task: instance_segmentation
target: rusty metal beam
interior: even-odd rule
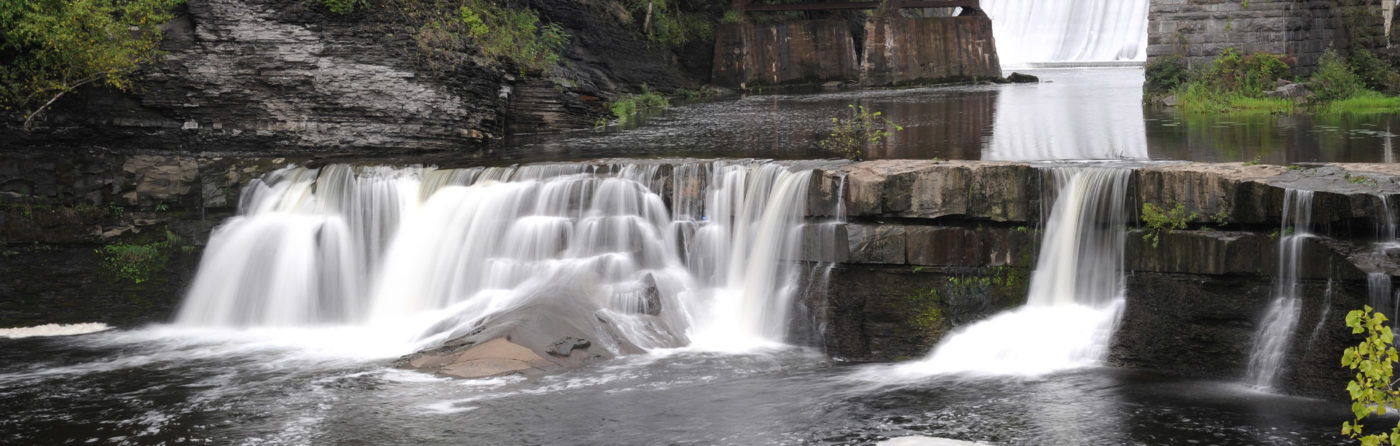
[[[882,3],[878,1],[866,2],[809,3],[801,4],[767,5],[753,5],[751,0],[744,2],[741,10],[745,12],[756,11],[768,12],[779,11],[846,10],[875,9]],[[980,0],[907,0],[903,1],[891,0],[890,7],[899,8],[944,8],[959,7],[980,9]]]

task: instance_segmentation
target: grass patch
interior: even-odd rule
[[[1358,50],[1348,59],[1331,50],[1324,53],[1313,76],[1304,83],[1312,95],[1309,99],[1271,98],[1266,96],[1280,80],[1287,80],[1290,75],[1288,67],[1293,58],[1267,53],[1258,53],[1246,56],[1232,49],[1227,49],[1206,69],[1188,70],[1182,57],[1174,56],[1160,58],[1146,67],[1146,90],[1150,95],[1175,96],[1179,109],[1190,114],[1270,115],[1306,112],[1322,115],[1400,113],[1400,98],[1385,95],[1372,89],[1387,85],[1400,84],[1400,74],[1368,51]]]
[[[664,109],[670,107],[670,102],[666,97],[651,90],[644,84],[641,93],[631,94],[626,94],[606,104],[606,106],[612,113],[620,124],[630,123],[640,111]]]
[[[1400,112],[1400,97],[1392,96],[1386,96],[1378,92],[1366,90],[1347,98],[1328,103],[1318,108],[1318,113],[1329,115],[1358,114],[1362,115],[1369,114],[1384,114]]]

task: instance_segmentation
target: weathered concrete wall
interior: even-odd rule
[[[720,25],[716,31],[714,71],[711,81],[718,85],[737,87],[752,84],[779,84],[799,82],[814,83],[851,80],[858,77],[855,43],[848,25],[841,20],[822,20],[769,24],[736,23]]]
[[[1149,16],[1149,45],[1147,50],[1149,59],[1175,54],[1184,55],[1192,66],[1205,66],[1225,48],[1235,48],[1246,53],[1262,51],[1288,55],[1297,59],[1296,70],[1299,75],[1310,74],[1322,52],[1330,47],[1343,51],[1356,47],[1374,50],[1386,47],[1384,0],[1256,0],[1245,2],[1234,0],[1151,0]]]
[[[1295,168],[1238,164],[1173,163],[1138,167],[1130,177],[1128,211],[1134,214],[1146,202],[1169,208],[1180,202],[1190,215],[1191,229],[1163,233],[1157,247],[1144,240],[1144,230],[1128,233],[1124,267],[1128,274],[1126,309],[1109,358],[1111,364],[1212,379],[1242,379],[1255,329],[1273,296],[1285,189],[1314,190],[1312,221],[1321,237],[1306,243],[1301,266],[1304,309],[1289,352],[1292,361],[1278,385],[1293,393],[1336,398],[1348,375],[1335,365],[1343,346],[1357,341],[1341,328],[1341,315],[1366,303],[1366,273],[1400,274],[1400,268],[1388,253],[1378,255],[1373,242],[1377,224],[1384,220],[1386,199],[1400,198],[1400,168],[1387,165],[1318,165]],[[824,245],[809,261],[837,261],[823,295],[807,296],[822,328],[824,345],[833,356],[855,361],[892,360],[925,355],[948,331],[1023,302],[1042,236],[1040,229],[1054,192],[1046,191],[1048,177],[1028,163],[886,160],[857,163],[826,169],[814,179],[808,210],[814,220],[826,220],[839,199],[848,211],[844,231],[830,231],[847,242]]]
[[[867,21],[865,28],[866,38],[860,68],[860,83],[866,86],[889,86],[914,83],[955,80],[996,79],[1001,78],[1001,68],[995,45],[990,18],[982,14],[958,17],[938,18],[883,18]]]
[[[863,42],[858,44],[847,22],[836,20],[807,21],[772,24],[737,23],[720,25],[717,29],[712,81],[718,85],[730,87],[785,84],[815,84],[832,81],[855,82],[868,86],[884,86],[926,82],[943,82],[1001,78],[1000,64],[996,54],[990,19],[981,14],[958,17],[918,18],[880,18],[866,21]]]

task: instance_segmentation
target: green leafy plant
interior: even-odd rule
[[[670,106],[669,99],[651,90],[644,84],[641,93],[633,94],[626,94],[606,104],[608,108],[620,123],[626,124],[632,120],[640,111],[662,109]]]
[[[1346,59],[1336,52],[1329,49],[1322,54],[1317,67],[1309,83],[1309,87],[1315,94],[1315,101],[1335,101],[1349,98],[1365,90],[1365,85],[1361,77],[1353,72]]]
[[[869,112],[864,106],[848,105],[849,113],[848,117],[842,118],[832,118],[833,125],[827,137],[821,140],[820,145],[825,149],[831,151],[856,162],[861,159],[866,148],[878,144],[886,138],[892,135],[891,128],[895,131],[902,131],[903,127],[883,117],[881,112]]]
[[[120,278],[139,284],[150,280],[152,274],[164,267],[169,258],[172,251],[181,241],[180,237],[167,230],[163,240],[145,244],[135,244],[117,243],[104,246],[95,251],[103,257],[104,263],[108,271]]]
[[[523,75],[531,71],[542,71],[551,69],[560,63],[562,50],[571,38],[559,25],[542,23],[538,13],[534,9],[500,6],[488,0],[465,0],[462,6],[444,11],[433,7],[412,8],[407,14],[411,19],[422,22],[413,38],[425,55],[440,59],[453,52],[465,52],[472,46],[493,63],[507,62],[515,64]],[[449,65],[458,61],[447,56]]]
[[[332,12],[338,14],[348,14],[359,8],[367,6],[369,0],[320,0],[321,4],[327,7]]]
[[[1243,163],[1244,166],[1254,166],[1258,165],[1262,163],[1262,158],[1260,155],[1256,155],[1256,157],[1249,161]]]
[[[1151,242],[1153,248],[1159,247],[1160,235],[1164,232],[1186,229],[1188,222],[1196,217],[1196,213],[1187,214],[1182,203],[1177,202],[1171,210],[1165,210],[1152,203],[1144,203],[1141,212],[1143,221],[1148,232],[1142,239]]]
[[[1177,88],[1190,80],[1190,72],[1185,60],[1181,55],[1174,54],[1167,56],[1156,58],[1144,66],[1145,80],[1145,87],[1152,92],[1166,92]]]
[[[1373,415],[1385,415],[1391,408],[1400,407],[1400,391],[1394,378],[1394,365],[1400,357],[1393,345],[1394,335],[1385,315],[1375,311],[1369,305],[1360,310],[1353,310],[1347,314],[1345,322],[1354,334],[1364,334],[1365,338],[1358,345],[1344,349],[1340,365],[1358,373],[1346,386],[1352,402],[1353,421],[1343,422],[1342,433],[1353,439],[1359,439],[1362,445],[1400,444],[1400,425],[1393,427],[1387,432],[1375,434],[1366,434],[1360,421]]]
[[[1368,176],[1358,175],[1353,175],[1349,172],[1344,174],[1344,178],[1348,181],[1353,184],[1369,185],[1374,187],[1378,186],[1378,181],[1374,178]]]
[[[713,38],[713,17],[700,13],[683,11],[676,0],[624,0],[624,4],[636,24],[640,25],[642,33],[651,40],[671,48],[678,48],[692,42],[709,40]],[[735,11],[735,21],[739,19]],[[724,17],[729,17],[727,12]]]
[[[140,66],[157,60],[163,54],[157,49],[162,35],[160,26],[173,18],[172,9],[184,0],[0,0],[0,72],[0,104],[6,112],[17,112],[23,119],[25,129],[31,129],[35,119],[51,107],[64,95],[88,84],[101,84],[120,90],[130,89],[135,83],[134,74]]]
[[[1217,226],[1223,227],[1229,223],[1230,213],[1228,209],[1222,208],[1211,216],[1212,221],[1216,223]]]

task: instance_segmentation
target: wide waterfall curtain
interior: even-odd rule
[[[1009,66],[1046,62],[1079,62],[1136,61],[1145,60],[1146,35],[1149,0],[982,0],[982,6],[992,19],[998,52],[1003,64]]]

